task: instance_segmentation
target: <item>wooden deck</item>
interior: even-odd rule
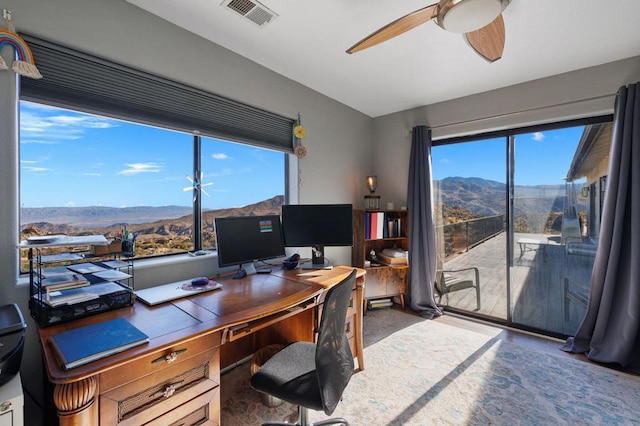
[[[515,234],[511,273],[511,296],[512,322],[565,335],[572,335],[578,327],[586,309],[585,305],[573,301],[569,301],[565,319],[564,281],[567,276],[572,286],[583,285],[581,293],[586,294],[590,279],[594,257],[589,256],[569,255],[565,254],[565,246],[560,244],[560,236],[533,234]],[[471,249],[448,260],[443,269],[451,271],[476,266],[479,270],[481,294],[481,308],[477,313],[507,320],[507,294],[506,233],[502,233]],[[459,309],[474,311],[476,307],[475,289],[466,289],[449,294],[448,304]],[[518,241],[523,239],[537,240],[543,244],[529,243],[522,253]],[[448,300],[444,296],[441,303],[446,304]]]

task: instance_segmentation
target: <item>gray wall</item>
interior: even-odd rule
[[[293,118],[301,112],[307,135],[303,142],[308,151],[307,156],[299,161],[292,183],[298,182],[298,200],[302,203],[359,203],[365,190],[364,179],[372,170],[372,131],[371,118],[171,24],[121,0],[5,0],[0,7],[12,10],[15,30],[34,35],[216,93]],[[0,196],[5,202],[0,204],[0,230],[3,238],[0,247],[0,299],[1,303],[18,303],[28,322],[27,339],[22,368],[23,384],[37,400],[41,400],[42,369],[35,325],[30,319],[27,306],[28,288],[16,284],[17,246],[18,240],[16,191],[18,180],[15,137],[7,126],[2,125],[1,145]],[[214,272],[206,259],[189,260],[185,263],[136,270],[136,288],[185,278],[185,274],[199,275]],[[4,124],[16,106],[10,97],[2,96],[0,102],[0,124]],[[328,254],[336,263],[350,263],[350,248],[329,248]],[[3,75],[2,85],[13,74],[6,71],[0,71]]]
[[[373,129],[375,153],[373,167],[378,176],[379,190],[383,202],[390,201],[397,205],[406,203],[407,174],[409,161],[411,138],[410,130],[417,125],[428,125],[433,129],[432,136],[434,140],[450,137],[593,116],[613,113],[615,95],[620,86],[640,81],[640,56],[628,59],[529,82],[475,95],[392,114],[374,119]]]
[[[451,101],[372,119],[216,45],[206,41],[120,0],[5,0],[1,6],[12,11],[16,29],[57,42],[294,118],[301,112],[307,133],[304,143],[309,154],[299,162],[292,179],[300,203],[350,202],[358,207],[365,192],[364,176],[377,173],[383,205],[390,201],[398,206],[406,205],[407,170],[410,144],[409,130],[415,125],[424,124],[434,127],[434,138],[567,118],[612,112],[612,95],[620,85],[640,80],[640,57],[632,59]],[[17,203],[0,203],[0,229],[3,239],[0,247],[0,300],[4,303],[17,302],[27,318],[28,288],[16,285]],[[179,279],[183,274],[197,271],[197,275],[208,273],[207,259],[197,259],[188,263],[136,269],[136,288]],[[23,381],[31,394],[40,400],[42,372],[34,323],[29,320],[28,337],[22,369]],[[18,181],[18,164],[7,160],[7,155],[15,159],[16,139],[3,128],[0,138],[2,158],[0,196],[4,200],[14,200]],[[15,108],[15,103],[3,95],[0,99],[0,124]],[[334,249],[329,255],[338,262],[349,263],[349,249]],[[453,126],[439,127],[452,123],[462,123]]]

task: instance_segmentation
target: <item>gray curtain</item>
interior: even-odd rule
[[[586,314],[574,337],[569,338],[562,349],[569,352],[585,353],[590,360],[603,363],[613,363],[640,373],[640,82],[619,89],[615,106],[612,140],[599,243],[595,259]]]
[[[442,311],[436,304],[434,297],[434,283],[436,272],[436,247],[435,228],[433,208],[433,198],[431,160],[431,130],[426,126],[417,126],[413,128],[408,181],[408,195],[409,245],[409,289],[408,294],[409,306],[423,317],[431,319],[442,315]]]

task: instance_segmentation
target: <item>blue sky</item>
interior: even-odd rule
[[[192,139],[191,135],[28,103],[22,101],[20,115],[21,207],[67,206],[104,206],[117,207],[179,205],[190,206],[192,202],[192,191],[183,191],[191,185],[186,176],[192,177]],[[205,188],[210,197],[203,196],[203,207],[213,209],[243,206],[284,194],[284,154],[268,150],[203,138],[202,149],[203,183],[213,183]]]
[[[191,135],[23,102],[20,116],[21,138],[21,207],[67,206],[108,206],[115,207],[176,205],[191,206],[192,193],[183,189],[191,185],[187,177],[192,175],[192,139]],[[205,138],[202,145],[204,182],[213,184],[204,188],[210,196],[203,197],[203,207],[211,209],[243,206],[284,194],[284,157],[282,153]],[[582,126],[516,136],[516,185],[562,185],[582,133]],[[449,176],[478,177],[505,183],[505,141],[501,138],[433,148],[434,179],[442,179]]]
[[[564,179],[570,166],[583,131],[583,126],[525,134],[516,136],[515,160],[515,179],[517,185],[561,185],[565,183]],[[434,147],[432,154],[434,180],[439,180],[449,176],[478,177],[499,182],[506,183],[506,166],[505,161],[506,145],[505,138],[486,140],[438,147]],[[493,167],[487,167],[486,164],[493,164]]]

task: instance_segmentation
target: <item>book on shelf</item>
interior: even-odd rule
[[[365,212],[365,239],[371,239],[371,235],[370,231],[371,227],[371,213],[369,212]]]
[[[367,307],[372,310],[375,309],[379,309],[388,308],[392,306],[393,306],[393,301],[389,298],[385,298],[383,299],[377,299],[369,300],[367,303]]]
[[[393,266],[400,265],[408,265],[408,259],[407,252],[403,250],[395,248],[386,248],[377,255],[380,262],[389,265]]]
[[[60,359],[62,366],[65,370],[71,369],[88,363],[123,351],[148,342],[150,338],[126,319],[118,318],[116,319],[81,327],[55,334],[50,337],[50,342]]]
[[[377,221],[378,217],[376,212],[371,212],[370,215],[370,221],[369,238],[372,239],[377,239]]]
[[[407,265],[409,260],[405,257],[390,257],[384,254],[380,253],[377,256],[380,262],[387,265],[394,266]]]
[[[367,212],[365,214],[365,220],[364,227],[365,239],[372,239],[395,238],[402,237],[402,218],[398,217],[391,217],[385,212]]]

